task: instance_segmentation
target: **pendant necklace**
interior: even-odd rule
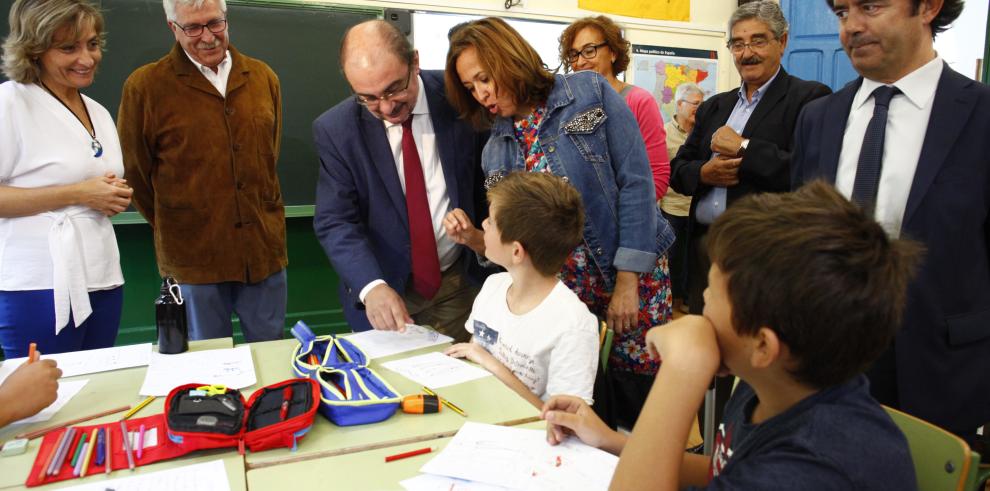
[[[43,81],[39,80],[39,84],[51,95],[63,105],[80,123],[89,135],[91,139],[91,147],[94,157],[98,158],[102,156],[103,152],[103,148],[96,136],[95,125],[90,115],[84,100],[82,99],[82,95],[77,91],[83,106],[86,116],[93,128],[91,133],[85,124],[73,110],[57,95],[49,88],[45,85]]]

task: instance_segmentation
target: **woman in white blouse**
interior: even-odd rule
[[[84,0],[16,0],[10,10],[10,33],[3,44],[3,73],[11,80],[0,85],[0,341],[6,358],[26,356],[29,343],[35,341],[42,352],[53,353],[113,346],[121,314],[123,282],[116,239],[109,217],[126,210],[133,193],[122,178],[124,169],[114,122],[106,109],[79,91],[91,85],[102,55],[103,17],[97,9]]]

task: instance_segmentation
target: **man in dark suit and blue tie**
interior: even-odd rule
[[[459,207],[477,222],[483,219],[474,213],[487,208],[477,203],[482,197],[479,158],[484,139],[456,114],[445,99],[442,72],[419,70],[418,55],[404,35],[389,23],[375,19],[350,28],[341,45],[340,64],[355,95],[323,113],[312,126],[321,162],[314,219],[315,232],[340,279],[340,298],[347,321],[355,332],[368,329],[401,330],[410,322],[432,326],[462,342],[469,335],[463,327],[477,293],[480,268],[472,253],[447,236],[442,221],[447,212]]]
[[[832,96],[810,103],[801,115],[795,132],[796,146],[792,163],[793,187],[819,177],[834,183],[841,192],[871,211],[891,237],[907,237],[923,243],[928,252],[909,291],[903,325],[892,346],[869,372],[873,394],[882,403],[896,407],[950,430],[974,442],[977,428],[990,420],[990,189],[990,89],[953,71],[934,51],[933,39],[961,14],[962,0],[828,0],[840,24],[840,39],[860,77]]]

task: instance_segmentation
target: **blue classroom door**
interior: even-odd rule
[[[839,41],[837,19],[824,0],[781,0],[781,7],[790,25],[789,41],[782,64],[789,73],[803,79],[819,81],[827,85],[834,91],[839,89],[858,76],[852,66]]]

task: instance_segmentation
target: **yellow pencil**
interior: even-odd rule
[[[92,442],[88,447],[81,472],[80,477],[86,476],[93,455],[96,447],[97,438],[97,434],[98,430],[94,428],[91,433],[89,442]]]
[[[447,399],[440,396],[434,391],[424,386],[422,388],[426,393],[430,395],[435,396],[446,406],[459,414],[463,417],[468,417],[466,413],[463,410]]]
[[[128,419],[154,400],[156,396],[149,396],[136,406],[127,412],[122,418],[124,420]]]

